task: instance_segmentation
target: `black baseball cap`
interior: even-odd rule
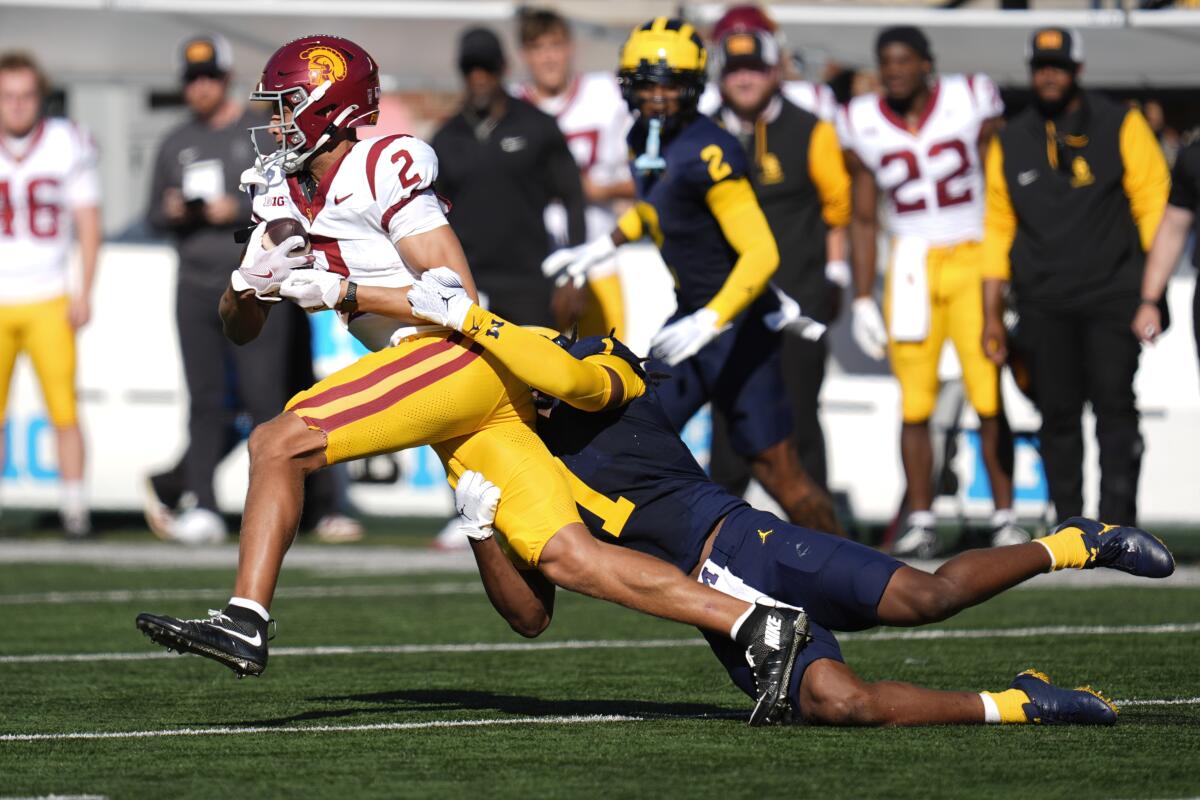
[[[1044,65],[1074,68],[1084,64],[1083,40],[1077,31],[1059,27],[1047,27],[1035,31],[1029,42],[1027,54],[1030,65],[1035,67]]]
[[[225,78],[232,68],[232,58],[231,47],[225,38],[217,34],[207,34],[190,38],[183,43],[180,50],[181,64],[181,78],[185,84],[198,77]]]
[[[481,69],[493,74],[500,74],[503,70],[506,62],[500,40],[492,30],[483,27],[470,29],[463,33],[459,43],[458,64],[461,73],[465,75],[475,69]]]
[[[747,30],[730,33],[721,40],[719,54],[722,73],[743,69],[767,70],[778,65],[780,60],[780,48],[773,35],[768,32]]]

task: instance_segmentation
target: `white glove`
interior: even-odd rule
[[[455,504],[460,521],[459,530],[472,540],[483,541],[493,536],[496,511],[500,495],[500,488],[489,481],[480,473],[468,469],[460,477],[455,490]]]
[[[825,276],[828,281],[843,289],[850,286],[852,278],[852,273],[850,265],[844,260],[836,260],[827,262],[825,269]]]
[[[721,331],[716,325],[717,313],[709,308],[702,308],[677,320],[661,329],[651,340],[651,354],[671,366],[675,366],[693,355],[718,336]]]
[[[316,258],[310,253],[292,257],[288,255],[291,251],[304,245],[304,238],[297,236],[291,237],[269,250],[263,248],[262,241],[266,226],[265,221],[256,227],[249,238],[245,255],[238,269],[231,274],[231,285],[236,293],[253,289],[257,298],[269,302],[279,302],[278,294],[281,286],[293,269],[304,269],[312,266]]]
[[[582,287],[585,282],[588,271],[612,257],[617,249],[610,235],[604,235],[585,244],[570,248],[560,249],[549,255],[542,263],[542,274],[548,278],[555,278],[555,286],[563,286],[568,280],[573,281],[576,288]]]
[[[322,269],[310,269],[292,273],[283,282],[279,290],[279,294],[307,310],[318,310],[324,308],[335,308],[340,299],[342,276]]]
[[[852,303],[852,333],[855,341],[863,352],[874,360],[883,360],[886,354],[888,336],[885,324],[879,309],[872,297],[858,297]]]
[[[425,271],[409,289],[408,300],[415,316],[460,332],[472,302],[461,282],[460,276],[449,267],[439,267]]]
[[[785,330],[809,341],[817,341],[822,337],[827,329],[826,325],[804,315],[798,302],[784,291],[771,284],[771,288],[779,299],[780,309],[764,314],[764,323],[771,331],[778,332]]]

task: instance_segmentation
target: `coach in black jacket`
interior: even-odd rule
[[[585,238],[583,193],[577,166],[554,119],[528,103],[506,94],[500,83],[506,64],[498,38],[489,30],[478,28],[467,31],[460,42],[459,65],[467,89],[463,109],[437,132],[431,142],[440,162],[436,190],[452,203],[448,219],[460,239],[478,285],[495,312],[519,323],[554,326],[550,308],[552,285],[541,273],[541,263],[550,251],[550,240],[544,222],[545,207],[553,200],[561,201],[567,212],[569,245],[581,244]]]
[[[991,145],[986,162],[987,198],[985,230],[985,351],[1000,364],[1006,355],[1002,296],[1009,280],[1020,319],[1020,340],[1027,355],[1037,403],[1042,416],[1041,450],[1051,498],[1061,519],[1082,513],[1082,410],[1085,399],[1092,404],[1100,453],[1100,517],[1109,523],[1134,524],[1142,448],[1133,384],[1140,348],[1129,327],[1138,305],[1145,256],[1165,206],[1170,183],[1166,164],[1153,134],[1139,112],[1078,88],[1083,46],[1077,32],[1052,27],[1035,32],[1029,53],[1035,103],[1011,121]]]

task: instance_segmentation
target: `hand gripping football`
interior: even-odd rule
[[[301,222],[291,217],[283,217],[268,221],[262,238],[263,249],[268,250],[294,236],[300,236],[304,241],[303,247],[290,251],[289,255],[305,254],[311,252],[311,242],[308,234]]]

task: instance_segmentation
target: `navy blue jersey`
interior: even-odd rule
[[[559,402],[547,417],[538,418],[538,433],[554,456],[561,460],[574,478],[568,478],[585,524],[596,538],[660,558],[687,572],[695,566],[708,533],[722,517],[745,502],[710,481],[663,413],[653,389],[647,386],[647,393],[622,407],[599,412],[585,412]],[[578,357],[597,336],[578,342],[571,350]]]
[[[749,166],[743,148],[733,136],[707,117],[698,116],[666,144],[662,155],[666,162],[665,171],[635,175],[638,200],[652,207],[654,212],[647,227],[659,248],[664,261],[675,277],[679,313],[689,313],[703,306],[717,294],[737,261],[737,253],[729,244],[706,203],[707,192],[718,182],[747,177]],[[635,125],[627,139],[634,153],[641,153],[645,148],[646,130],[644,126]]]

